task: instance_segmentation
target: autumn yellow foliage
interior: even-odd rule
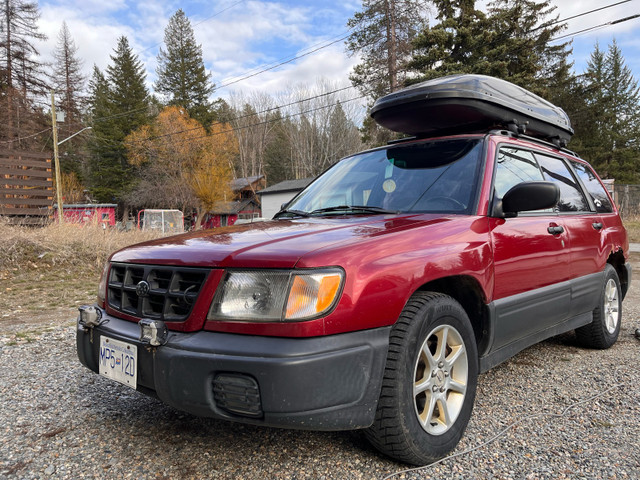
[[[232,178],[232,161],[238,153],[238,144],[230,126],[224,123],[214,123],[208,132],[181,107],[172,106],[164,109],[151,125],[145,125],[131,133],[125,140],[127,146],[129,159],[132,164],[157,172],[157,178],[163,182],[166,191],[183,192],[187,190],[195,200],[199,219],[219,202],[232,200],[233,196],[230,186]]]

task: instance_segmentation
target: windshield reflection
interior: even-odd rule
[[[405,213],[410,212],[470,214],[474,210],[482,149],[482,140],[477,137],[451,140],[432,141],[389,147],[352,156],[341,161],[329,170],[296,197],[279,216],[307,216],[324,215]]]

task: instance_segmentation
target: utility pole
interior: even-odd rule
[[[56,191],[58,211],[58,221],[61,225],[63,222],[63,209],[60,176],[60,168],[58,152],[58,146],[57,123],[55,108],[54,90],[51,90],[51,109],[52,121],[53,135],[54,157],[55,168],[56,184]]]

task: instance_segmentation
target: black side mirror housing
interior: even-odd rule
[[[523,182],[512,187],[494,207],[494,216],[501,218],[509,218],[516,217],[519,212],[541,210],[555,207],[560,199],[560,191],[558,186],[552,182],[538,181],[540,182]]]

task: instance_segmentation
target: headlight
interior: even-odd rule
[[[97,295],[97,302],[99,306],[103,308],[105,307],[106,291],[107,286],[109,269],[110,265],[109,259],[105,264],[100,278]]]
[[[229,271],[218,289],[208,315],[208,320],[280,321],[301,321],[321,316],[331,310],[338,300],[344,277],[343,270],[336,268],[331,269],[286,271],[278,270]]]

